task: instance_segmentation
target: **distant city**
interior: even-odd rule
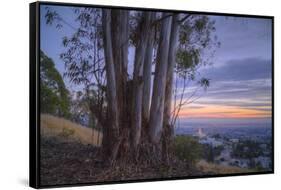
[[[234,121],[208,123],[206,122],[201,123],[195,122],[182,122],[176,129],[176,135],[184,135],[191,136],[198,140],[199,143],[211,149],[211,156],[205,157],[202,159],[210,159],[207,161],[226,166],[236,166],[242,168],[266,171],[271,170],[272,166],[272,135],[271,122],[262,122],[258,123],[245,121],[241,122],[233,120]]]

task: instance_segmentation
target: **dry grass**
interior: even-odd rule
[[[202,160],[197,163],[197,167],[200,171],[208,173],[223,174],[229,174],[242,173],[246,173],[253,172],[253,171],[249,169],[245,169],[237,167],[231,166],[226,166],[215,164],[209,163],[203,160]]]
[[[64,137],[64,139],[66,139],[70,141],[77,141],[81,143],[86,145],[89,144],[96,146],[100,146],[102,141],[102,133],[92,129],[88,128],[85,127],[65,119],[46,114],[41,114],[41,135],[45,136],[49,136]]]

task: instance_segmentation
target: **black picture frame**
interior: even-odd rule
[[[30,79],[29,83],[30,87],[29,96],[29,105],[30,109],[29,116],[29,121],[30,125],[29,132],[29,185],[34,188],[46,188],[63,187],[80,186],[123,183],[142,182],[162,181],[169,180],[177,180],[201,178],[227,177],[253,175],[268,174],[274,174],[274,17],[272,16],[253,15],[212,12],[189,11],[185,10],[173,10],[150,8],[132,7],[112,6],[84,4],[70,3],[48,2],[35,2],[30,4],[29,32],[30,46]],[[50,185],[46,186],[40,184],[40,81],[40,10],[40,5],[51,5],[71,7],[83,7],[102,8],[146,11],[148,10],[153,11],[187,13],[192,13],[204,15],[227,16],[236,17],[259,18],[263,18],[270,19],[272,23],[272,56],[272,85],[272,111],[272,157],[272,171],[228,174],[212,175],[180,177],[150,179],[130,180],[106,182],[81,183],[77,184]]]

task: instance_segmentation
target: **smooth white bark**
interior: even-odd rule
[[[150,106],[151,92],[151,85],[152,65],[153,52],[154,40],[154,35],[155,29],[152,25],[156,17],[156,13],[154,12],[152,13],[151,14],[151,20],[149,29],[148,40],[145,55],[144,65],[143,72],[144,83],[143,86],[143,92],[142,109],[142,113],[144,121],[147,122],[149,121]]]
[[[156,65],[154,82],[153,89],[152,99],[150,112],[149,127],[149,133],[150,141],[154,143],[159,143],[163,126],[163,117],[164,107],[165,93],[166,79],[168,59],[169,47],[170,36],[171,30],[171,20],[172,20],[171,16],[165,16],[169,13],[163,13],[163,19],[161,27],[159,44],[157,56],[157,61]]]
[[[132,130],[133,144],[135,148],[136,148],[139,143],[141,134],[142,118],[142,107],[143,85],[143,67],[147,44],[149,31],[149,26],[151,17],[151,13],[150,12],[147,12],[143,13],[139,28],[138,35],[138,40],[136,49],[135,58],[133,77],[133,92],[132,113]]]

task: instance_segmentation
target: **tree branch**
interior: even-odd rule
[[[180,23],[184,22],[186,19],[192,16],[193,15],[189,14],[187,15],[181,19],[177,21]]]

